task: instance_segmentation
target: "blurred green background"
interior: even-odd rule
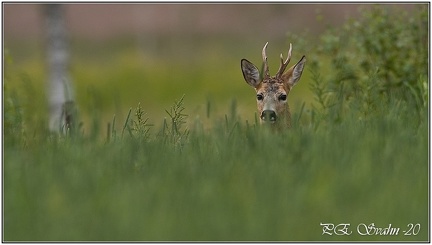
[[[246,58],[259,66],[262,62],[261,51],[264,44],[269,41],[268,54],[271,73],[275,73],[279,65],[279,53],[286,55],[290,42],[293,43],[293,64],[305,54],[308,60],[317,59],[318,54],[314,47],[321,41],[317,38],[328,28],[340,27],[349,18],[355,18],[360,15],[359,8],[369,8],[373,5],[341,4],[66,4],[65,12],[70,44],[70,71],[77,102],[85,128],[89,126],[89,119],[96,114],[104,123],[110,121],[114,115],[124,120],[129,109],[140,103],[155,125],[161,123],[164,116],[164,110],[175,100],[186,94],[187,112],[192,120],[196,117],[205,118],[207,101],[211,102],[211,113],[222,116],[227,113],[231,104],[236,103],[241,117],[252,122],[256,109],[254,90],[245,83],[241,74],[240,59]],[[34,4],[4,4],[4,41],[5,53],[12,61],[6,65],[12,75],[4,82],[6,87],[27,91],[25,95],[34,106],[32,114],[46,115],[47,107],[45,92],[47,85],[47,67],[45,57],[45,41],[42,5]],[[309,107],[314,98],[308,87],[311,65],[307,65],[301,81],[288,97],[293,110],[303,101]],[[387,4],[382,7],[391,10],[397,9],[414,9],[414,4],[395,5]],[[308,35],[308,44],[295,37]]]

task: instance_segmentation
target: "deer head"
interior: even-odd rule
[[[300,79],[306,60],[304,56],[293,66],[285,72],[285,70],[291,58],[292,45],[290,43],[290,48],[285,62],[281,53],[280,58],[280,66],[278,71],[275,76],[270,76],[266,52],[268,41],[262,50],[263,66],[263,74],[261,74],[257,67],[246,59],[241,59],[241,66],[244,78],[249,85],[255,88],[256,92],[257,104],[261,122],[279,125],[283,125],[284,124],[290,127],[290,117],[291,117],[287,100],[288,95],[292,88]]]

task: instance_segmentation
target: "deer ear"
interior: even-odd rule
[[[287,71],[282,77],[285,82],[291,87],[293,87],[299,80],[302,74],[306,60],[305,56],[303,56],[297,64],[296,64]]]
[[[242,59],[241,62],[241,67],[244,78],[247,83],[251,86],[255,88],[259,85],[261,81],[260,77],[260,73],[258,68],[253,64],[247,60],[246,59]]]

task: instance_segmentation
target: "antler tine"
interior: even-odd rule
[[[282,75],[290,61],[291,57],[292,49],[292,45],[290,42],[290,47],[288,53],[287,59],[286,59],[284,63],[283,58],[282,52],[280,56],[281,60],[281,63],[278,71],[276,75],[278,77],[280,77]]]
[[[290,48],[288,52],[288,56],[285,62],[285,64],[288,64],[290,62],[292,50],[292,45],[290,42]]]
[[[268,43],[268,41],[264,46],[262,51],[262,55],[264,66],[263,70],[264,76],[264,77],[268,77],[270,76],[269,71],[269,69],[267,59],[266,50]]]
[[[281,52],[280,57],[280,64],[278,72],[276,73],[276,77],[278,77],[282,74],[284,69],[285,69],[284,66],[283,55]]]

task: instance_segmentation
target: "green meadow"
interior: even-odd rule
[[[35,43],[5,43],[3,101],[3,241],[429,241],[429,128],[428,5],[424,4],[409,13],[401,10],[395,15],[380,7],[364,9],[359,19],[348,19],[341,27],[330,28],[317,38],[307,33],[298,35],[288,34],[283,43],[269,43],[268,54],[271,74],[278,68],[279,47],[287,48],[293,43],[293,64],[305,53],[308,59],[301,79],[289,96],[293,127],[285,131],[275,131],[259,123],[256,118],[255,93],[242,78],[239,60],[244,57],[259,65],[263,42],[259,40],[248,41],[227,37],[164,37],[144,51],[131,38],[117,39],[102,44],[71,39],[71,71],[80,121],[65,136],[47,132],[46,86],[43,53]]]

